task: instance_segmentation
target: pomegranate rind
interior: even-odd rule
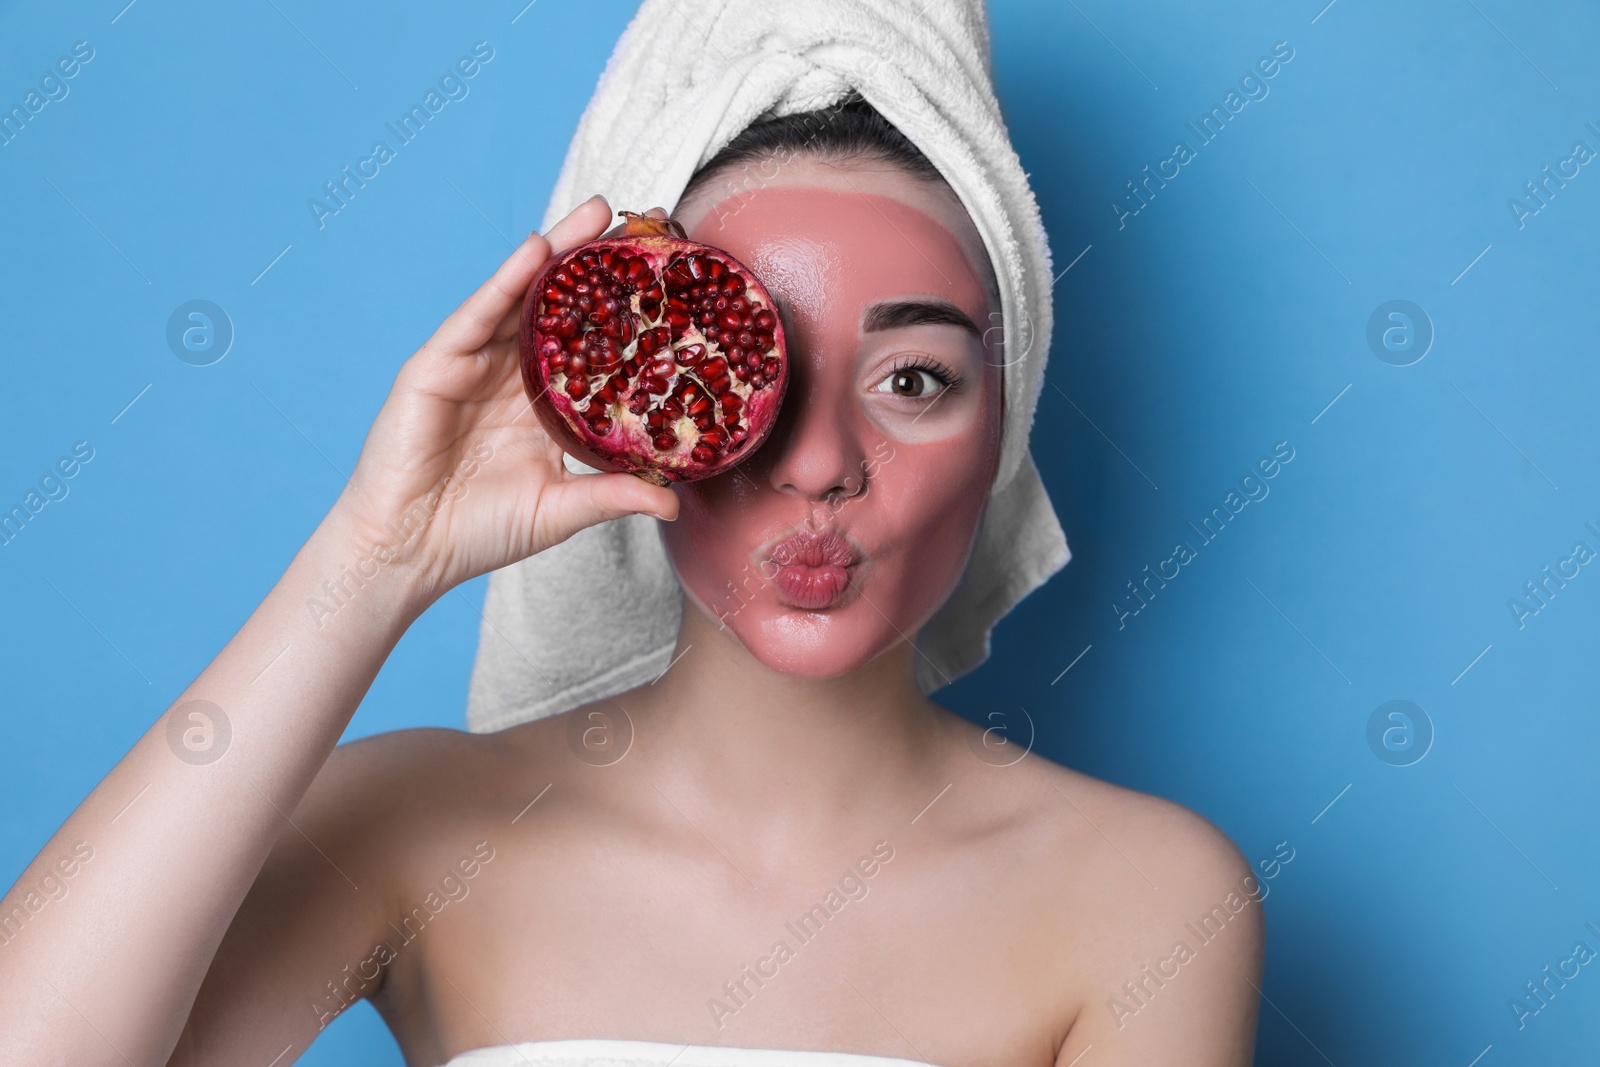
[[[790,377],[782,323],[771,295],[749,269],[722,250],[668,234],[620,233],[622,228],[550,259],[530,283],[521,314],[520,349],[523,384],[543,428],[564,451],[595,469],[635,474],[660,484],[695,481],[727,472],[755,452],[772,432]]]

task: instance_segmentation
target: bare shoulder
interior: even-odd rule
[[[371,995],[386,979],[386,961],[373,954],[400,915],[400,902],[419,897],[419,890],[465,858],[478,860],[473,834],[483,822],[474,815],[490,804],[506,775],[491,772],[505,761],[497,742],[450,730],[428,729],[376,735],[336,747],[292,812],[284,811],[281,832],[216,951],[172,1060],[175,1064],[245,1062],[263,1048],[306,1043],[359,997]]]
[[[410,853],[432,831],[490,816],[492,821],[525,790],[539,770],[538,746],[519,744],[514,731],[480,735],[447,728],[425,727],[375,734],[336,747],[302,803],[302,808],[333,819],[379,848],[393,843],[393,835],[403,835]],[[508,820],[517,813],[514,807],[504,816]]]
[[[1091,777],[1032,754],[1013,766],[980,772],[1007,800],[1015,830],[1028,845],[1014,874],[1023,885],[1023,917],[1041,939],[1031,967],[1035,981],[1056,991],[1060,1062],[1068,1063],[1090,1043],[1100,1064],[1179,1062],[1232,1067],[1250,1062],[1263,951],[1262,901],[1267,891],[1233,840],[1205,817],[1177,803]]]
[[[1082,837],[1086,831],[1127,852],[1128,866],[1133,866],[1134,852],[1140,856],[1139,868],[1158,885],[1163,874],[1175,892],[1183,885],[1202,887],[1237,883],[1251,868],[1233,841],[1203,815],[1172,801],[1098,779],[1038,758],[1033,769],[1065,803],[1053,813],[1058,829],[1067,836]]]
[[[444,798],[454,795],[469,767],[493,758],[492,747],[474,735],[443,728],[414,728],[366,736],[335,747],[301,803],[301,810],[337,821],[366,836],[394,818],[413,809],[435,808]]]
[[[1097,779],[1030,752],[1022,757],[1001,758],[1004,751],[984,748],[981,728],[962,722],[958,727],[970,751],[983,753],[977,762],[958,756],[956,761],[977,776],[973,784],[986,796],[991,814],[1030,841],[1034,876],[1057,883],[1070,872],[1070,882],[1104,890],[1131,881],[1150,889],[1153,884],[1166,892],[1198,891],[1235,883],[1251,871],[1248,863],[1228,836],[1205,817],[1173,801]]]

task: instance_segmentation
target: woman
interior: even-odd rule
[[[733,474],[668,490],[625,475],[573,475],[529,413],[515,361],[519,298],[545,258],[607,229],[612,207],[597,197],[525,241],[400,370],[344,492],[258,609],[174,706],[92,792],[18,881],[33,886],[76,856],[71,895],[38,912],[0,954],[0,1061],[21,1064],[288,1064],[356,997],[372,999],[412,1065],[593,1064],[1149,1064],[1238,1065],[1250,1062],[1261,951],[1260,908],[1233,906],[1255,883],[1235,848],[1204,820],[1169,803],[1093,780],[1037,757],[991,760],[983,731],[926,700],[915,680],[912,635],[951,594],[967,563],[1001,449],[1003,354],[978,327],[998,305],[992,266],[960,200],[881,116],[857,104],[831,112],[761,188],[734,187],[728,154],[702,169],[675,213],[693,238],[722,247],[760,273],[782,306],[795,377],[775,436]],[[655,514],[686,598],[675,665],[656,683],[568,714],[485,735],[415,729],[334,746],[371,681],[409,623],[455,584],[535,554],[604,519]],[[383,543],[419,499],[432,516],[331,619],[306,612],[330,578]],[[622,759],[585,760],[570,727],[625,712],[633,737]],[[723,590],[745,567],[770,561],[791,571],[729,611]],[[179,760],[184,733],[228,724],[225,759]]]

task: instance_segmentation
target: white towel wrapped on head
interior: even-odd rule
[[[954,594],[917,635],[919,684],[928,693],[986,660],[993,624],[1071,558],[1066,541],[1027,449],[1029,433],[1042,384],[1052,325],[1050,254],[1038,207],[1007,133],[990,80],[987,16],[980,0],[645,0],[614,50],[576,132],[545,213],[544,230],[596,192],[616,207],[674,209],[691,176],[742,130],[760,119],[818,110],[858,92],[933,162],[966,207],[990,255],[1001,294],[1005,403],[1000,465],[971,559]],[[652,517],[632,516],[602,524],[491,576],[468,700],[468,728],[483,733],[561,712],[648,682],[665,670],[672,657],[683,601]]]

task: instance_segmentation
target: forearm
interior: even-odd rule
[[[305,545],[265,599],[229,643],[73,813],[5,898],[5,915],[21,906],[23,919],[0,927],[1,1062],[164,1063],[219,942],[296,805],[328,756],[391,649],[425,605],[406,569],[399,564],[362,579],[356,565],[368,555],[332,514]],[[67,885],[66,895],[30,912],[27,894],[41,886]],[[65,857],[75,869],[68,881],[56,865]]]

